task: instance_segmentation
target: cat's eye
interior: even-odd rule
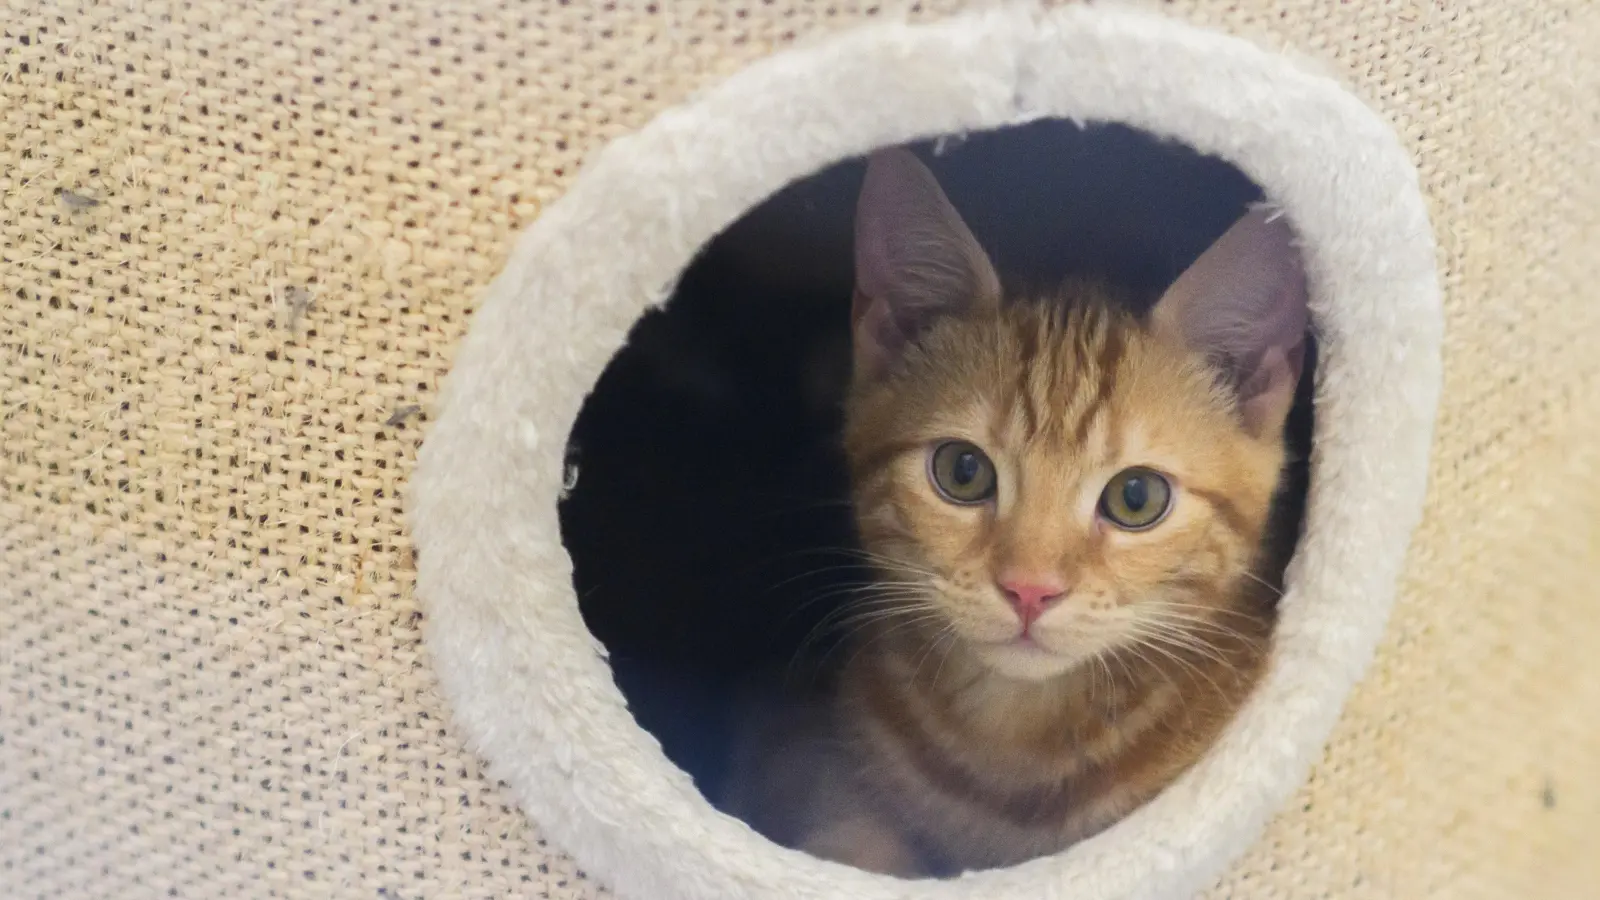
[[[1148,468],[1136,467],[1121,471],[1108,482],[1101,495],[1099,512],[1108,520],[1122,529],[1134,531],[1147,529],[1159,523],[1170,509],[1172,497],[1171,486],[1164,476]]]
[[[956,504],[970,505],[984,502],[994,496],[997,479],[993,463],[982,450],[972,443],[964,441],[948,441],[937,446],[931,455],[929,467],[930,477],[935,487],[944,498]]]

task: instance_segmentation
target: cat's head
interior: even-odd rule
[[[1222,628],[1257,554],[1284,463],[1283,431],[1301,371],[1307,322],[1305,279],[1287,224],[1259,208],[1249,211],[1167,290],[1146,320],[1135,319],[1092,284],[1068,284],[1057,297],[1007,297],[988,258],[926,168],[907,151],[891,149],[871,158],[857,211],[854,371],[847,409],[846,443],[862,540],[884,574],[879,601],[963,644],[984,664],[1011,677],[1040,680],[1068,671],[1099,654],[1158,635],[1195,642]]]

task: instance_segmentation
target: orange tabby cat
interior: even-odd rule
[[[847,405],[845,442],[862,545],[881,575],[874,595],[855,610],[866,628],[829,704],[772,712],[747,746],[730,807],[776,840],[861,868],[912,876],[1004,865],[1051,853],[1104,828],[1161,790],[1200,756],[1251,690],[1266,663],[1275,615],[1275,591],[1257,573],[1265,570],[1268,520],[1285,462],[1283,431],[1302,366],[1307,319],[1304,279],[1287,224],[1252,209],[1181,277],[1142,321],[1105,285],[1075,281],[1048,295],[1007,295],[988,259],[926,168],[909,152],[891,149],[872,157],[858,205],[853,379]]]

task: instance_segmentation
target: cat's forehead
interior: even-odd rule
[[[1109,464],[1131,455],[1147,458],[1154,464],[1217,423],[1213,399],[1180,349],[1164,345],[1128,314],[1094,308],[1064,314],[1048,307],[1016,307],[960,335],[945,348],[939,379],[941,386],[927,423],[932,430],[967,436],[991,445],[999,453],[1038,460],[1043,465],[1071,466]]]
[[[1104,313],[1097,306],[1066,315],[1050,307],[1020,307],[999,319],[994,362],[997,389],[984,394],[991,413],[1006,422],[1009,439],[1027,444],[1069,448],[1087,442],[1107,419],[1125,411],[1130,387],[1145,351],[1143,330],[1131,318]]]

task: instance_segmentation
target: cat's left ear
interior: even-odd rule
[[[1251,209],[1188,268],[1164,294],[1152,313],[1152,330],[1171,335],[1224,370],[1236,392],[1245,429],[1259,438],[1281,434],[1302,371],[1309,318],[1306,281],[1302,261],[1286,218],[1268,207],[1256,206]]]
[[[857,207],[855,230],[855,292],[852,311],[856,377],[876,377],[937,317],[961,314],[1000,303],[1000,283],[989,259],[928,168],[907,149],[879,149],[869,159]]]

